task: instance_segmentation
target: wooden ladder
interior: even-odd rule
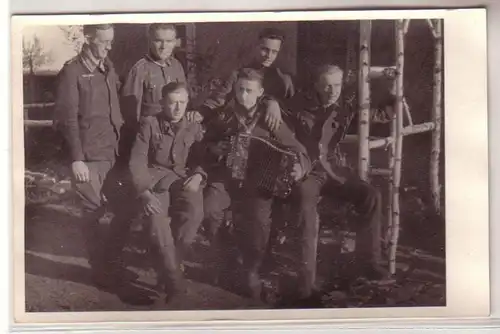
[[[440,203],[439,162],[441,142],[442,68],[442,20],[427,20],[435,41],[434,47],[435,51],[432,121],[415,125],[413,124],[409,108],[404,97],[404,50],[405,36],[409,28],[410,20],[398,19],[395,23],[395,53],[396,65],[387,67],[371,66],[371,43],[372,21],[364,20],[360,22],[359,41],[359,81],[358,102],[359,110],[358,133],[358,172],[361,179],[368,181],[370,176],[377,175],[388,177],[387,230],[383,237],[391,274],[396,274],[396,255],[399,237],[400,215],[400,193],[403,140],[404,136],[425,132],[432,131],[432,144],[430,170],[431,188],[434,207],[437,213],[441,212]],[[391,133],[388,138],[370,138],[370,80],[379,76],[384,76],[393,80],[393,93],[396,98],[393,118],[391,122]],[[370,150],[384,147],[388,149],[388,159],[386,168],[373,168],[370,164]],[[404,117],[406,117],[408,125],[404,126]]]

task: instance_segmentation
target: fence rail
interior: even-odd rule
[[[24,107],[24,123],[25,129],[37,127],[35,128],[44,127],[52,127],[53,125],[53,121],[51,120],[31,120],[29,119],[28,110],[30,109],[41,108],[41,109],[53,107],[56,104],[53,102],[47,102],[45,103],[34,103],[24,104],[23,109]]]

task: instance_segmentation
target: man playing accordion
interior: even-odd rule
[[[242,213],[243,219],[233,218],[237,243],[242,253],[243,267],[243,283],[246,294],[254,298],[260,298],[261,288],[259,270],[266,251],[271,225],[271,207],[276,196],[288,196],[286,188],[303,177],[310,168],[310,162],[305,148],[295,137],[289,126],[284,121],[275,131],[271,130],[265,121],[265,116],[271,107],[279,110],[279,104],[271,98],[263,95],[262,74],[253,69],[245,68],[238,72],[237,80],[234,85],[235,98],[228,102],[207,125],[206,139],[210,159],[205,162],[212,165],[206,167],[210,187],[204,198],[204,209],[209,236],[213,241],[224,217],[224,210],[229,207],[233,196],[241,196],[242,210],[234,210]]]

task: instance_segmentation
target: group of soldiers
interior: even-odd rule
[[[176,298],[185,298],[188,289],[184,276],[182,262],[202,225],[214,254],[224,254],[219,236],[226,210],[238,201],[241,217],[234,220],[234,236],[243,259],[239,269],[244,294],[260,299],[262,286],[260,274],[263,262],[269,253],[269,237],[273,228],[271,216],[276,197],[250,184],[235,186],[222,159],[228,153],[227,135],[242,131],[265,138],[272,137],[297,154],[299,158],[291,174],[295,182],[289,198],[295,219],[286,228],[292,230],[296,237],[298,273],[297,289],[288,303],[300,306],[311,302],[318,294],[316,287],[316,258],[319,229],[317,206],[320,196],[353,204],[359,219],[356,229],[356,275],[378,280],[388,275],[380,264],[380,240],[381,198],[377,189],[341,168],[334,153],[355,113],[340,102],[344,72],[334,64],[321,65],[314,74],[314,82],[307,90],[296,92],[291,78],[274,65],[286,37],[280,30],[271,28],[263,29],[257,39],[254,61],[230,74],[228,79],[199,106],[194,107],[189,104],[189,90],[182,64],[172,55],[177,41],[176,27],[172,24],[156,23],[148,27],[149,52],[132,67],[123,83],[119,79],[108,56],[114,37],[113,25],[107,24],[83,26],[85,42],[80,53],[65,64],[59,74],[55,107],[56,123],[67,143],[74,186],[82,205],[81,223],[94,279],[98,285],[119,287],[127,278],[122,253],[133,217],[142,213],[157,256],[158,280],[168,302]],[[113,212],[109,233],[103,238],[98,232],[99,220],[107,209]],[[227,261],[227,254],[213,256],[214,269],[219,261]],[[326,155],[328,159],[327,166],[319,161]]]

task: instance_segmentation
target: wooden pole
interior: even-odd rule
[[[370,62],[371,27],[371,20],[362,20],[360,23],[360,52],[359,75],[359,110],[358,133],[359,138],[358,165],[358,172],[361,179],[366,181],[368,178],[369,160],[369,130],[370,108],[370,89],[369,84]]]
[[[439,174],[441,139],[441,134],[442,112],[441,108],[442,100],[442,49],[443,45],[442,38],[442,21],[438,19],[439,20],[433,20],[433,34],[435,41],[435,57],[434,72],[433,95],[432,121],[434,122],[434,130],[432,134],[432,146],[430,164],[430,179],[432,199],[436,213],[441,214],[441,188],[439,180]]]
[[[393,172],[392,185],[392,219],[391,238],[389,264],[390,274],[395,274],[396,270],[396,256],[398,244],[400,223],[400,199],[399,195],[400,191],[403,139],[403,82],[404,60],[404,34],[405,21],[400,19],[395,21],[396,53],[396,66],[397,70],[396,79],[395,129],[394,133],[395,141]]]
[[[387,258],[390,258],[390,253],[391,249],[390,247],[392,239],[393,221],[393,207],[392,203],[393,199],[393,180],[395,156],[396,129],[397,124],[396,121],[396,115],[394,114],[390,125],[390,129],[391,135],[386,139],[391,139],[390,148],[388,154],[388,167],[391,171],[391,173],[388,184],[388,196],[386,210],[387,214],[387,223],[385,237],[385,246]]]

